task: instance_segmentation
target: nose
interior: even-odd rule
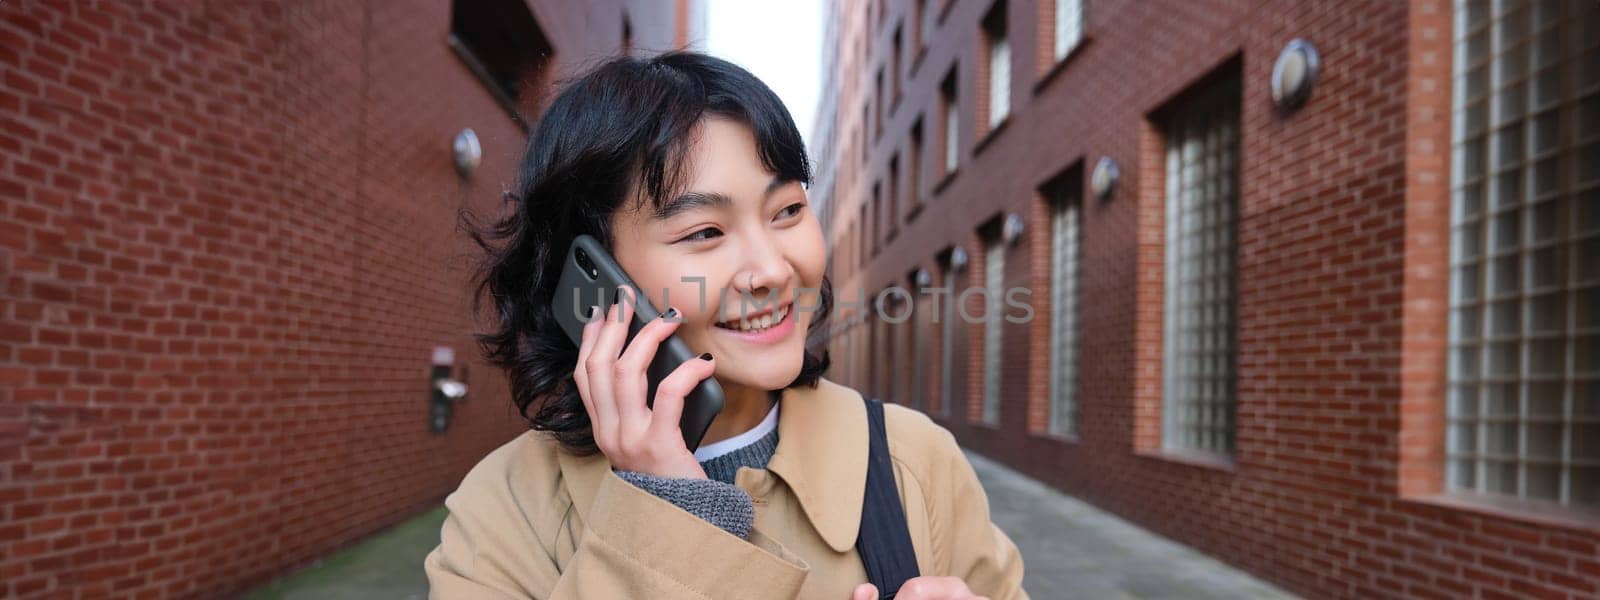
[[[775,300],[777,295],[782,293],[792,274],[791,266],[778,239],[773,234],[755,236],[743,249],[743,267],[730,283],[736,292],[748,294],[758,301]],[[770,289],[766,294],[757,293],[764,289]]]

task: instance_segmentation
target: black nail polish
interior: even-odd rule
[[[711,361],[713,356],[709,353],[703,353],[699,358],[706,361]]]
[[[663,314],[663,318],[668,320],[673,319],[677,317],[679,313],[675,307],[669,307],[669,309]]]

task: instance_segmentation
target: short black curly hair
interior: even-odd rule
[[[459,213],[461,226],[483,252],[473,277],[473,312],[479,315],[486,290],[499,318],[494,330],[473,334],[489,362],[507,372],[513,402],[531,429],[551,432],[565,450],[583,457],[597,452],[587,413],[573,380],[578,350],[557,323],[551,303],[567,247],[578,234],[591,234],[609,248],[614,245],[609,221],[631,189],[637,190],[634,203],[651,202],[657,207],[682,191],[687,177],[685,159],[692,132],[704,117],[717,116],[737,121],[752,129],[761,163],[781,179],[810,186],[813,178],[803,142],[790,114],[773,91],[750,72],[727,61],[696,52],[673,51],[646,58],[621,57],[607,60],[561,87],[527,141],[516,184],[502,199],[514,205],[507,216],[483,224],[466,208]],[[799,376],[787,387],[814,386],[831,363],[825,348],[807,348]],[[831,283],[824,277],[811,332],[820,332],[832,305]]]

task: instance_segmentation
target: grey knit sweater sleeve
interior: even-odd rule
[[[708,479],[686,478],[671,478],[630,471],[618,471],[617,476],[741,538],[745,538],[753,524],[755,515],[753,501],[745,491],[732,484]]]
[[[755,514],[753,501],[745,491],[732,483],[740,467],[764,468],[775,450],[777,443],[777,430],[775,429],[759,440],[729,453],[700,463],[709,479],[663,477],[632,471],[618,471],[617,476],[741,538],[746,538],[753,525]]]

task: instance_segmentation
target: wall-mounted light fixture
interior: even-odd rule
[[[1114,191],[1120,177],[1120,170],[1117,163],[1109,157],[1102,156],[1097,162],[1091,175],[1091,192],[1102,201],[1109,200]]]
[[[1025,225],[1022,217],[1016,213],[1009,213],[1002,224],[1002,239],[1007,245],[1015,246],[1018,242],[1024,230]]]
[[[1271,96],[1278,108],[1285,111],[1293,110],[1303,105],[1312,93],[1320,67],[1320,58],[1314,46],[1308,40],[1297,38],[1290,41],[1281,52],[1274,65],[1271,76]]]
[[[969,258],[967,253],[962,246],[956,246],[951,252],[949,259],[949,264],[953,272],[963,272],[968,262]]]
[[[451,346],[437,346],[433,349],[431,358],[432,366],[430,377],[430,430],[436,433],[446,431],[453,420],[453,402],[466,400],[468,387],[463,381],[452,378],[453,365],[455,354]]]
[[[470,178],[481,161],[482,151],[478,137],[471,128],[462,129],[454,138],[453,143],[454,164],[459,174],[464,178]]]

